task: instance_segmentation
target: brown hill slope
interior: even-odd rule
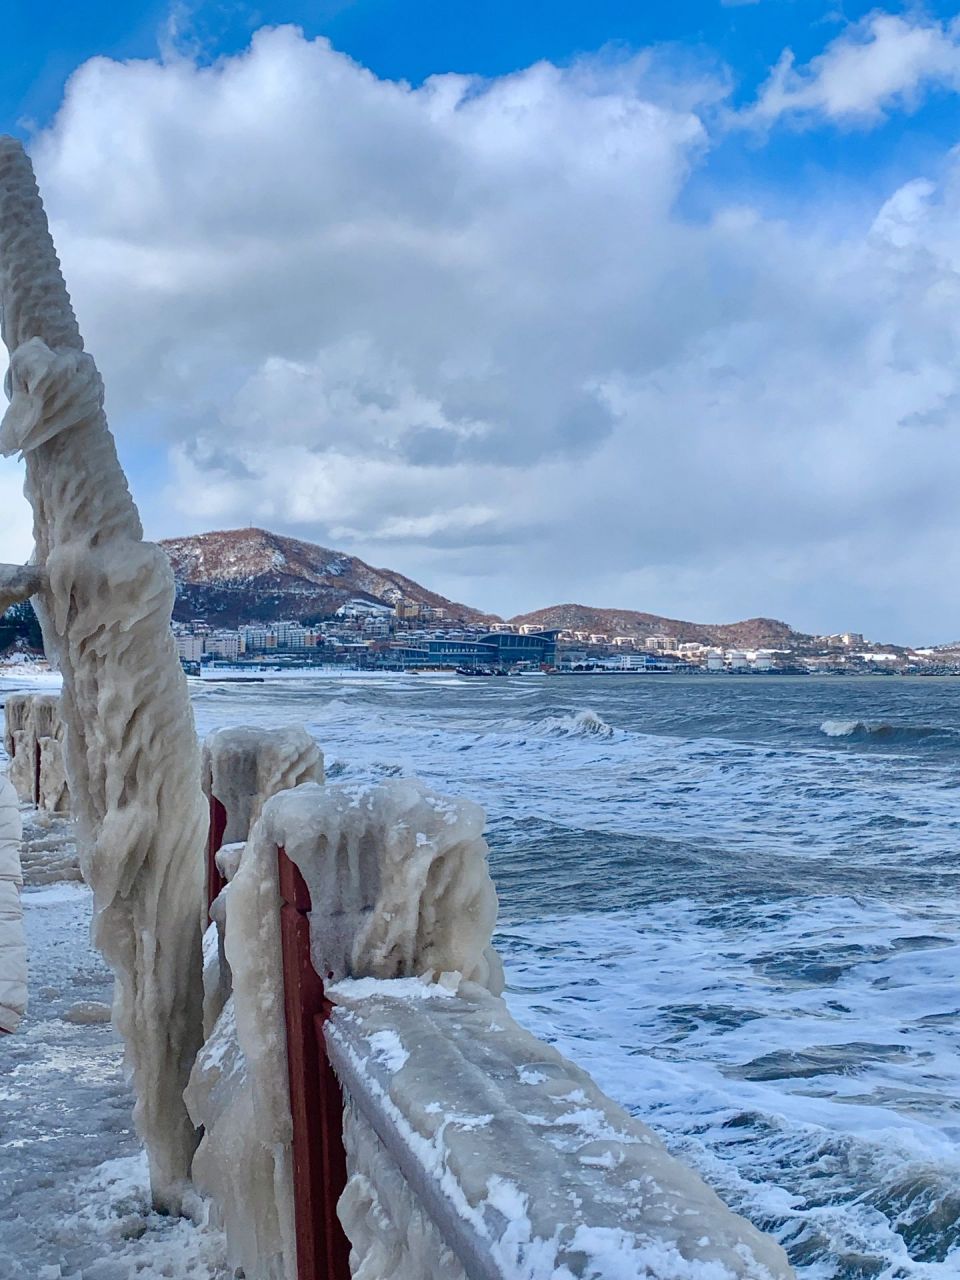
[[[575,604],[561,604],[514,617],[509,621],[518,626],[526,624],[548,628],[559,628],[589,633],[630,636],[641,640],[653,635],[669,635],[681,641],[739,647],[791,647],[805,638],[784,622],[761,617],[728,624],[698,624],[630,610],[593,608]]]
[[[248,529],[221,531],[164,540],[160,544],[171,561],[178,589],[173,617],[182,620],[201,617],[212,623],[235,626],[238,622],[284,618],[300,619],[331,614],[347,600],[355,597],[378,600],[393,604],[402,599],[446,610],[450,620],[473,621],[486,616],[463,604],[450,601],[392,570],[374,568],[356,557],[260,529]]]

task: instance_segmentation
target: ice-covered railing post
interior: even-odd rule
[[[207,736],[202,750],[202,786],[209,803],[209,831],[207,847],[207,898],[209,907],[224,887],[225,878],[217,864],[217,854],[224,844],[245,841],[266,800],[278,792],[310,781],[323,782],[323,757],[315,741],[303,726],[292,725],[276,729],[236,726],[216,730]]]
[[[66,813],[69,808],[69,796],[64,770],[63,747],[63,726],[60,710],[60,701],[57,695],[20,693],[8,695],[4,708],[4,747],[10,760],[9,776],[21,801],[53,813]]]
[[[64,283],[29,160],[17,139],[0,137],[0,298],[3,340],[11,356],[5,389],[11,402],[0,426],[0,452],[26,459],[25,491],[34,511],[34,565],[0,570],[0,600],[33,596],[48,653],[62,669],[67,772],[77,825],[83,876],[95,893],[94,939],[116,973],[114,1019],[125,1043],[136,1096],[135,1119],[149,1154],[153,1196],[157,1207],[177,1211],[198,1138],[181,1096],[202,1037],[201,930],[206,809],[200,786],[200,759],[187,691],[169,625],[174,595],[173,574],[160,548],[143,541],[142,528],[104,416],[102,382],[82,340]]]
[[[278,792],[309,782],[324,782],[324,759],[317,743],[303,726],[292,725],[274,729],[240,726],[217,729],[205,738],[202,753],[202,786],[209,803],[209,829],[206,853],[206,901],[210,924],[204,936],[203,986],[204,990],[203,1020],[205,1037],[211,1033],[231,992],[231,975],[225,952],[226,900],[225,890],[232,871],[238,866],[241,849],[266,800]]]
[[[333,1006],[324,993],[324,975],[318,974],[311,959],[310,914],[313,905],[308,887],[295,863],[280,846],[277,851],[280,904],[280,929],[292,1136],[292,1155],[297,1265],[297,1280],[350,1280],[350,1247],[336,1211],[347,1182],[346,1159],[343,1135],[343,1095],[327,1055],[324,1031]]]

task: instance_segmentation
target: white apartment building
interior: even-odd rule
[[[175,636],[178,657],[183,661],[196,662],[200,661],[204,652],[204,645],[205,637],[201,635],[184,634]]]
[[[212,634],[204,638],[204,652],[231,661],[236,661],[242,651],[240,632],[220,631]]]

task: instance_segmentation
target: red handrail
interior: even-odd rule
[[[312,966],[308,912],[312,909],[309,891],[296,865],[278,847],[281,941],[290,1101],[293,1124],[293,1166],[298,1280],[350,1280],[349,1259],[350,1247],[335,1210],[347,1180],[343,1140],[343,1100],[339,1084],[327,1057],[323,1028],[333,1006],[325,994],[323,981]]]
[[[210,907],[224,886],[225,880],[216,863],[216,855],[222,845],[227,823],[227,813],[225,807],[216,797],[211,794],[209,800],[210,820],[208,833],[207,854],[207,898],[208,920]]]

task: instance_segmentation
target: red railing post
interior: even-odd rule
[[[296,865],[278,848],[281,939],[290,1100],[293,1123],[293,1167],[298,1280],[350,1280],[348,1242],[336,1214],[336,1206],[347,1180],[343,1137],[343,1102],[340,1087],[326,1054],[323,1027],[332,1007],[325,995],[322,977],[315,972],[311,957],[308,913],[311,908],[310,893]]]
[[[211,794],[209,800],[210,819],[208,834],[207,857],[207,907],[209,920],[209,908],[224,886],[225,881],[216,863],[216,855],[222,845],[227,823],[227,813],[225,807],[216,797]]]

